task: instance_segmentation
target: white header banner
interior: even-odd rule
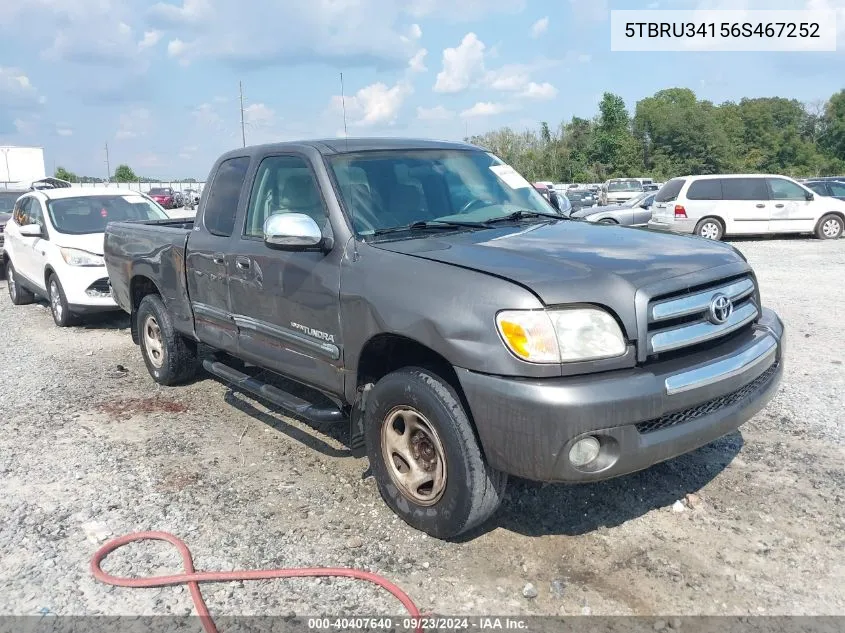
[[[798,52],[813,51],[836,51],[837,27],[837,10],[612,10],[611,15],[611,51],[659,51],[678,52],[725,51],[729,52],[774,51]]]

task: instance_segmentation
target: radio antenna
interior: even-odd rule
[[[357,247],[357,241],[354,235],[355,229],[355,204],[351,197],[352,192],[351,183],[351,177],[347,169],[346,179],[349,186],[347,196],[347,200],[353,232],[352,243],[353,241],[353,261],[357,261],[359,257]],[[340,77],[341,97],[343,118],[345,145],[345,150],[348,155],[348,135],[347,120],[345,104],[345,91],[344,86],[343,73],[340,71]]]

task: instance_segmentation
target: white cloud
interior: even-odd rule
[[[207,20],[212,19],[214,8],[208,0],[184,0],[181,6],[168,3],[160,2],[150,8],[149,13],[152,20],[171,26],[184,26],[195,25]]]
[[[438,73],[434,88],[434,92],[447,93],[458,93],[468,88],[484,73],[484,57],[485,45],[474,33],[470,32],[465,35],[458,47],[443,49],[443,70]]]
[[[63,137],[68,137],[73,135],[73,129],[65,125],[56,125],[56,134]]]
[[[170,40],[183,43],[171,49],[170,54],[186,64],[203,59],[266,66],[281,64],[324,62],[346,66],[371,65],[382,67],[402,67],[417,48],[422,32],[418,24],[409,24],[404,3],[394,0],[314,0],[302,1],[254,0],[247,5],[241,0],[209,0],[182,0],[176,4],[160,2],[149,10],[148,21],[154,27],[165,31]]]
[[[201,128],[208,130],[212,130],[219,131],[222,127],[223,119],[211,103],[202,103],[193,110],[191,114],[196,124]]]
[[[40,96],[27,75],[17,68],[5,67],[0,66],[0,106],[11,108],[24,108],[43,103],[44,97]]]
[[[153,47],[159,42],[162,36],[162,31],[152,30],[150,31],[145,31],[143,38],[139,41],[138,45],[138,49],[142,50]]]
[[[440,105],[431,108],[417,107],[417,119],[429,121],[438,121],[447,120],[453,118],[455,113],[452,111]]]
[[[548,15],[538,20],[532,25],[531,30],[531,36],[536,39],[543,35],[548,29],[549,24],[549,20]]]
[[[118,125],[118,129],[115,135],[115,139],[131,139],[146,136],[151,130],[152,118],[149,110],[145,108],[135,108],[120,115]]]
[[[538,100],[549,100],[554,98],[558,94],[558,90],[551,84],[547,82],[540,84],[531,81],[526,87],[524,91],[520,93],[521,97]]]
[[[492,89],[502,91],[517,91],[521,90],[528,85],[533,68],[520,64],[510,64],[486,73],[484,79],[484,84]]]
[[[413,93],[413,87],[405,78],[390,87],[381,82],[374,83],[359,90],[353,95],[345,99],[345,107],[347,116],[351,118],[351,125],[363,127],[368,127],[380,124],[390,125],[395,123],[405,99]],[[341,96],[333,96],[331,103],[332,109],[337,113],[343,112],[343,104]]]
[[[461,117],[467,118],[471,118],[496,115],[517,109],[514,106],[502,103],[490,102],[477,102],[474,106],[461,112]]]
[[[592,60],[592,56],[590,54],[582,53],[577,55],[577,61],[580,63],[588,63]]]
[[[181,40],[177,38],[168,42],[167,51],[168,55],[172,57],[177,57],[183,54],[186,48],[186,44]]]
[[[525,9],[525,0],[405,0],[408,13],[415,17],[435,16],[450,21],[463,21],[474,20],[493,13],[519,13]]]
[[[276,118],[275,111],[267,106],[263,103],[248,104],[244,109],[244,122],[248,125],[258,127],[270,127],[275,124]]]
[[[609,15],[609,7],[608,0],[569,0],[570,5],[574,18],[578,21],[603,21],[608,19]]]
[[[189,146],[183,146],[179,151],[178,155],[180,159],[186,160],[190,160],[199,150],[198,146],[191,145]]]
[[[411,72],[426,72],[427,68],[425,64],[425,58],[428,52],[426,49],[420,49],[411,59],[409,62],[408,67]]]

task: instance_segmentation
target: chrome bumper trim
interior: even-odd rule
[[[705,366],[666,378],[664,383],[667,396],[713,384],[722,380],[737,376],[757,367],[764,371],[775,361],[778,342],[774,336],[767,336],[739,354],[724,359]]]

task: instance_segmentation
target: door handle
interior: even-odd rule
[[[759,208],[765,208],[765,204],[757,204],[756,207]]]
[[[225,260],[225,255],[221,253],[215,253],[212,257],[212,261],[216,264],[220,265],[224,264]]]
[[[247,270],[251,267],[251,262],[249,258],[240,256],[235,259],[236,267],[241,270]]]
[[[783,208],[784,206],[784,204],[775,204],[776,208]]]

